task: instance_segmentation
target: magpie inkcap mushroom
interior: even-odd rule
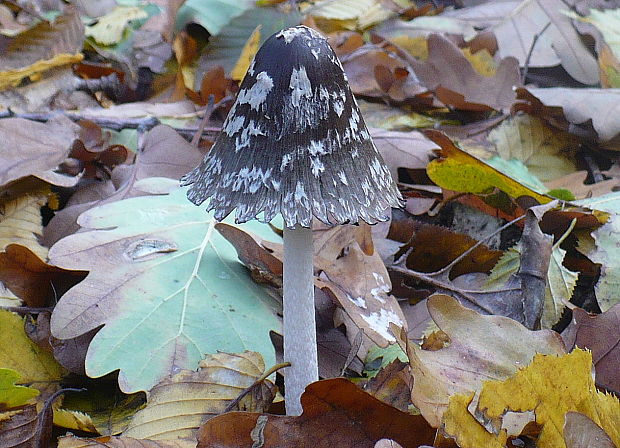
[[[222,130],[203,162],[181,179],[182,185],[191,185],[187,197],[198,206],[209,198],[208,210],[214,210],[215,219],[220,220],[236,209],[236,223],[257,219],[268,222],[281,212],[286,227],[310,227],[313,216],[330,225],[358,222],[360,218],[370,224],[387,220],[389,207],[401,207],[401,196],[390,174],[372,141],[340,63],[327,41],[317,32],[304,25],[283,30],[271,36],[258,51],[241,84],[237,98],[226,119]]]
[[[241,84],[239,93],[224,123],[222,131],[201,164],[181,179],[182,185],[189,185],[188,198],[198,206],[209,198],[208,210],[214,210],[214,218],[220,221],[236,209],[236,223],[257,219],[269,222],[280,212],[284,220],[283,313],[284,343],[284,359],[292,363],[285,373],[285,402],[287,415],[302,414],[300,398],[306,386],[318,378],[313,272],[313,250],[311,225],[313,216],[330,225],[356,223],[361,219],[370,224],[389,219],[389,207],[400,207],[402,199],[396,185],[371,139],[341,65],[327,41],[317,32],[304,26],[297,26],[273,34],[258,51]]]

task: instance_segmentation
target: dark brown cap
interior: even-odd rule
[[[371,224],[389,219],[389,207],[400,207],[402,198],[383,160],[372,141],[340,63],[327,41],[317,32],[304,25],[283,30],[271,36],[258,51],[241,84],[237,98],[216,141],[201,164],[181,179],[182,185],[189,185],[188,198],[198,205],[210,198],[207,210],[214,210],[215,219],[221,220],[236,208],[236,223],[256,219],[268,222],[281,212],[286,226],[291,228],[298,224],[309,228],[313,216],[328,224],[356,223],[361,219]]]

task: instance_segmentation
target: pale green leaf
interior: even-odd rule
[[[190,23],[196,23],[202,26],[212,35],[216,35],[226,27],[233,18],[239,16],[245,11],[253,6],[253,0],[240,0],[236,1],[224,0],[187,0],[178,11],[176,18],[176,28],[181,29]]]
[[[260,44],[264,43],[272,34],[280,30],[300,23],[302,17],[296,12],[284,13],[277,9],[264,7],[249,9],[237,17],[231,20],[227,26],[210,39],[209,44],[199,59],[195,78],[196,82],[195,89],[199,90],[204,73],[218,65],[222,66],[228,75],[231,72],[240,56],[243,48],[256,27],[260,25]]]
[[[620,215],[611,215],[607,223],[592,233],[596,243],[596,250],[588,256],[593,262],[601,264],[601,270],[599,279],[595,287],[596,296],[601,311],[605,312],[620,301],[620,296],[617,291],[620,291],[620,249],[618,243],[618,235],[620,235]]]
[[[90,377],[99,377],[120,368],[119,385],[125,393],[149,389],[163,378],[182,369],[194,370],[205,354],[219,351],[234,352],[249,350],[260,352],[269,366],[275,363],[275,353],[269,337],[269,330],[278,331],[281,323],[275,312],[279,306],[262,287],[255,284],[237,258],[236,251],[214,228],[216,221],[201,207],[197,207],[186,199],[186,189],[179,189],[168,195],[132,198],[94,208],[81,215],[78,221],[83,231],[58,241],[49,252],[53,264],[90,272],[87,278],[64,295],[54,310],[51,323],[53,335],[62,339],[72,338],[103,325],[91,343],[86,358],[86,371]],[[267,225],[252,221],[242,227],[267,239],[273,234]]]

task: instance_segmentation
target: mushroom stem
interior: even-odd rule
[[[287,415],[301,415],[302,411],[300,398],[307,385],[318,380],[318,367],[314,297],[313,252],[312,230],[298,225],[293,229],[284,228],[283,306],[284,334],[284,360],[292,364],[285,370],[285,405]]]

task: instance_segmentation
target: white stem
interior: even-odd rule
[[[284,228],[283,306],[284,334],[284,360],[292,364],[285,370],[285,406],[287,415],[301,415],[302,411],[300,400],[301,395],[308,384],[318,380],[318,369],[316,331],[314,298],[313,263],[313,249],[312,230],[298,226],[294,229]]]

